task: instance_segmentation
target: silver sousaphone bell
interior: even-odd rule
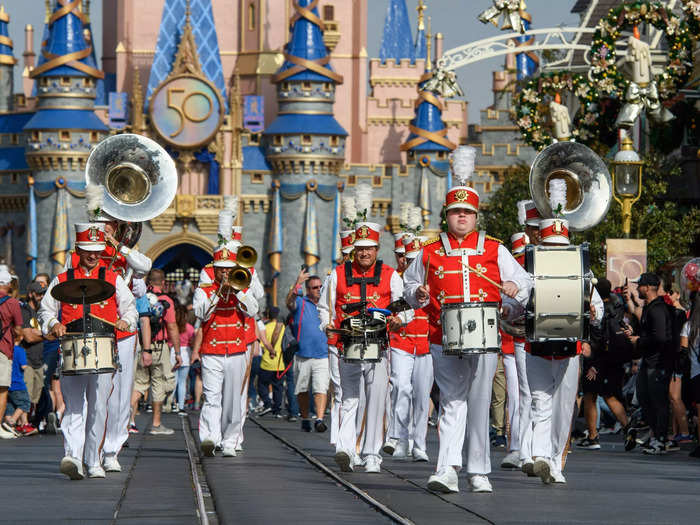
[[[612,186],[611,177],[605,163],[598,155],[585,145],[575,142],[563,141],[552,144],[540,152],[535,159],[530,170],[529,181],[530,193],[537,209],[543,218],[552,218],[554,215],[549,202],[549,184],[552,179],[565,179],[567,188],[566,203],[560,215],[568,221],[570,230],[583,231],[596,226],[607,214],[612,198]]]
[[[128,223],[140,223],[151,219],[159,215],[169,207],[175,196],[178,184],[178,177],[175,163],[166,150],[153,140],[137,134],[119,134],[108,138],[99,143],[92,151],[87,161],[86,170],[86,180],[88,184],[103,185],[105,193],[103,207],[105,213],[115,218]]]

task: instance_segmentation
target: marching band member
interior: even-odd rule
[[[568,444],[579,379],[579,355],[585,343],[556,342],[550,341],[545,343],[530,343],[527,348],[527,375],[532,398],[532,411],[533,433],[532,444],[533,472],[545,483],[566,483],[562,472],[564,455]],[[539,233],[540,244],[544,246],[569,246],[568,222],[560,218],[540,220]],[[560,345],[564,346],[576,344],[573,357],[536,355],[543,345]],[[603,315],[603,302],[594,287],[590,311],[592,324],[599,324]]]
[[[120,365],[113,377],[113,388],[108,401],[108,412],[107,427],[103,449],[104,455],[104,467],[107,472],[120,472],[121,468],[117,456],[129,435],[128,430],[131,411],[131,400],[135,371],[135,360],[137,340],[136,331],[126,332],[116,330],[118,356]],[[115,236],[119,227],[119,221],[106,213],[103,208],[104,189],[102,185],[88,184],[86,188],[86,204],[89,221],[103,223],[106,243],[100,257],[103,265],[120,275],[131,289],[136,298],[143,296],[146,292],[144,277],[151,270],[152,260],[134,248],[123,245]],[[79,257],[74,251],[66,261],[65,270],[77,267]]]
[[[424,309],[415,309],[412,321],[398,331],[391,334],[391,349],[392,415],[393,423],[390,427],[394,433],[390,436],[398,442],[393,456],[401,458],[411,455],[414,461],[428,462],[426,439],[430,400],[430,393],[433,382],[433,361],[430,354],[428,316]],[[421,238],[410,236],[404,238],[406,263],[402,264],[402,272],[419,255],[421,248]],[[413,441],[412,450],[408,450],[410,436]],[[410,433],[411,422],[414,429]]]
[[[525,339],[514,339],[514,349],[519,389],[519,435],[520,447],[519,458],[521,470],[529,476],[534,476],[532,454],[532,438],[533,434],[531,412],[532,399],[527,377]],[[525,230],[525,246],[529,243],[537,245],[539,241],[539,224],[541,217],[533,200],[525,200],[517,202],[519,223]],[[522,234],[516,234],[512,237],[519,236],[516,240],[512,239],[514,255],[522,267],[525,263],[525,247],[521,251]]]
[[[333,387],[333,401],[331,405],[330,416],[331,416],[330,439],[331,445],[336,445],[340,422],[340,410],[342,399],[342,390],[340,382],[339,361],[337,346],[337,334],[329,334],[328,339],[330,380]],[[355,230],[342,230],[340,233],[342,260],[338,266],[342,266],[345,262],[350,260],[353,248]]]
[[[201,360],[203,388],[205,399],[200,415],[199,430],[202,451],[205,456],[213,456],[216,447],[221,445],[223,457],[235,457],[242,430],[243,416],[241,396],[247,396],[247,383],[245,379],[247,369],[246,318],[255,316],[258,311],[258,304],[251,292],[237,291],[229,284],[229,272],[236,266],[235,257],[236,246],[229,242],[218,246],[213,256],[214,281],[210,283],[200,283],[193,296],[193,310],[202,327],[202,342],[199,351],[193,350],[192,361]]]
[[[329,327],[339,328],[342,320],[352,315],[346,312],[347,308],[366,302],[368,307],[385,308],[403,295],[403,282],[395,270],[377,259],[381,226],[375,223],[360,221],[355,232],[354,251],[354,260],[336,267],[324,284],[319,305],[322,331]],[[358,462],[355,451],[357,437],[356,422],[360,393],[360,383],[363,378],[367,404],[364,442],[362,449],[367,473],[376,473],[380,471],[384,416],[388,382],[387,356],[382,356],[378,362],[350,363],[340,360],[339,368],[342,397],[339,432],[337,437],[335,460],[343,472],[350,472]],[[399,316],[388,316],[387,330],[399,329],[403,321]],[[404,320],[410,320],[406,315]]]
[[[105,236],[104,225],[99,223],[79,223],[75,225],[76,234],[75,249],[77,264],[54,278],[42,300],[39,317],[44,334],[60,338],[68,332],[83,332],[83,306],[61,303],[52,297],[51,290],[59,283],[76,278],[102,279],[115,286],[116,292],[112,297],[100,303],[87,306],[88,332],[134,331],[138,320],[134,297],[122,277],[100,263],[102,253],[105,249]],[[87,476],[92,477],[105,477],[105,472],[101,465],[101,448],[107,422],[108,400],[112,386],[112,376],[108,374],[87,374],[83,375],[61,375],[61,386],[66,407],[62,421],[65,455],[60,464],[60,470],[71,479],[78,480],[84,478],[83,463],[87,466]]]
[[[440,390],[439,451],[436,473],[429,478],[428,489],[446,492],[459,492],[457,472],[462,468],[462,451],[466,429],[468,433],[468,448],[467,469],[472,492],[491,492],[492,488],[487,476],[490,472],[489,411],[493,379],[497,364],[497,354],[489,353],[457,359],[442,354],[441,304],[446,303],[463,303],[475,301],[501,302],[499,286],[503,293],[525,305],[532,284],[528,275],[499,241],[475,230],[480,196],[475,190],[464,185],[473,171],[475,152],[474,148],[460,147],[453,155],[454,176],[459,185],[450,189],[446,195],[444,207],[448,231],[427,242],[404,276],[406,300],[415,308],[426,308],[430,325],[430,349],[433,360],[435,379]]]

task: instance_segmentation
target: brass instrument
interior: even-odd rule
[[[249,287],[252,280],[252,272],[247,268],[240,265],[232,268],[229,273],[226,280],[226,284],[232,287],[234,290],[239,291],[243,290]]]
[[[567,184],[567,202],[560,216],[567,220],[572,231],[584,231],[597,225],[606,215],[612,200],[612,186],[611,177],[604,161],[595,153],[585,145],[574,142],[564,141],[552,144],[538,154],[532,165],[529,177],[530,193],[537,209],[543,218],[553,218],[553,213],[549,201],[549,181],[553,179],[564,179]]]
[[[251,246],[246,245],[242,245],[237,249],[236,260],[238,266],[245,268],[249,268],[253,267],[256,263],[258,258],[257,251]]]
[[[159,215],[169,207],[175,196],[178,184],[178,177],[175,163],[166,150],[154,141],[144,136],[133,134],[120,134],[109,137],[98,144],[91,152],[86,165],[86,183],[104,186],[105,196],[103,207],[105,213],[119,220],[129,223],[138,223],[147,221]],[[127,240],[135,244],[138,237],[132,234]],[[125,244],[124,240],[118,239]]]

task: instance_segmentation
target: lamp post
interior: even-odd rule
[[[631,226],[631,215],[632,205],[641,197],[641,187],[642,169],[643,163],[634,148],[632,139],[627,136],[622,139],[620,150],[616,153],[612,162],[613,197],[622,206],[622,228],[624,237],[629,239]]]

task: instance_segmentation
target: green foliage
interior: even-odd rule
[[[640,200],[633,205],[630,238],[647,238],[647,266],[653,270],[673,259],[690,253],[694,240],[700,229],[700,210],[696,207],[684,207],[673,201],[664,199],[669,187],[680,174],[680,168],[676,165],[671,166],[660,155],[653,153],[644,158],[644,168],[642,180],[643,190]],[[517,201],[530,198],[528,185],[529,167],[519,166],[508,176],[501,187],[492,195],[487,208],[480,216],[481,226],[491,235],[503,240],[509,248],[510,235],[523,229],[517,222]],[[620,204],[613,200],[607,215],[594,229],[572,234],[572,242],[577,245],[587,241],[590,245],[592,269],[596,275],[605,275],[606,238],[622,238],[622,221]]]

